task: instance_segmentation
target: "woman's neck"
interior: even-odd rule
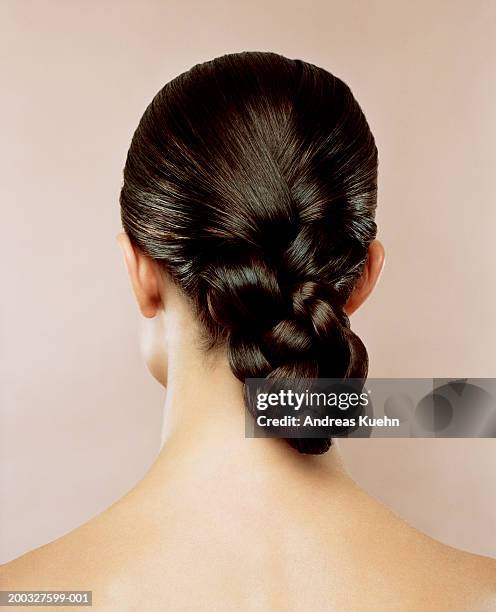
[[[198,331],[195,325],[184,320],[189,314],[178,312],[177,318],[166,321],[166,327],[169,331],[167,338],[168,375],[162,434],[162,448],[156,466],[179,464],[196,457],[214,465],[221,461],[228,461],[234,471],[236,467],[246,472],[246,466],[252,466],[254,474],[258,470],[277,473],[286,470],[318,473],[322,476],[344,475],[344,470],[335,448],[323,456],[302,455],[289,446],[285,440],[269,438],[248,439],[245,435],[245,423],[247,416],[243,398],[243,385],[232,373],[222,350],[206,352],[198,346]]]

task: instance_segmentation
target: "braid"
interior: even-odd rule
[[[272,269],[259,257],[250,254],[245,259],[230,257],[229,262],[210,266],[202,274],[208,311],[213,327],[217,326],[227,338],[227,352],[230,366],[235,376],[243,382],[248,378],[290,379],[366,377],[368,360],[366,350],[360,339],[351,331],[348,317],[344,311],[343,296],[330,285],[308,280],[287,286],[281,284],[280,277],[294,278],[291,273]],[[329,450],[331,439],[288,439],[289,443],[303,453],[319,453]],[[247,403],[247,408],[252,409],[252,404]]]

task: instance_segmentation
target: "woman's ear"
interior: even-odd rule
[[[160,291],[160,273],[157,265],[155,261],[141,252],[137,247],[133,245],[124,231],[117,236],[117,240],[122,251],[133,290],[141,312],[144,317],[149,318],[155,317],[162,306],[162,301]]]
[[[361,306],[372,292],[379,278],[382,271],[385,259],[385,251],[382,243],[378,240],[373,240],[369,247],[367,260],[362,273],[344,308],[345,311],[349,316]]]

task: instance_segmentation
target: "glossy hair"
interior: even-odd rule
[[[362,341],[351,331],[349,320],[343,308],[366,262],[369,245],[376,235],[375,212],[377,196],[377,148],[364,115],[346,83],[320,67],[269,52],[231,53],[197,65],[166,84],[149,104],[135,132],[127,157],[120,200],[123,226],[131,240],[143,253],[160,262],[191,301],[202,324],[209,347],[225,346],[232,371],[237,378],[367,378],[368,356]],[[331,439],[287,439],[301,453],[323,453],[331,446]]]

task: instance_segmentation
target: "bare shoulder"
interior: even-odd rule
[[[40,589],[41,585],[36,580],[36,573],[46,559],[46,550],[49,545],[45,545],[22,555],[7,563],[0,565],[0,582],[4,590],[31,590]]]
[[[440,556],[440,568],[446,578],[446,593],[448,597],[458,608],[454,606],[454,609],[471,611],[490,612],[496,610],[496,560],[485,556],[470,553],[447,546]],[[436,579],[436,567],[433,568],[434,579]]]
[[[96,585],[101,586],[109,576],[109,572],[118,572],[122,569],[124,561],[129,553],[129,546],[125,545],[131,541],[132,527],[127,528],[114,512],[108,510],[70,532],[46,544],[24,554],[5,564],[0,566],[0,582],[5,590],[93,590]]]
[[[88,590],[93,592],[93,609],[125,609],[123,602],[143,603],[146,598],[151,598],[149,609],[165,598],[179,608],[201,596],[205,610],[215,609],[215,603],[225,599],[231,609],[243,609],[218,576],[230,575],[233,582],[257,583],[259,589],[267,588],[268,598],[273,590],[288,593],[288,602],[299,602],[311,592],[313,597],[320,593],[322,604],[316,608],[326,610],[332,601],[334,610],[373,609],[402,611],[419,610],[442,612],[494,612],[496,608],[496,560],[456,549],[433,540],[373,505],[355,519],[348,515],[349,528],[344,520],[335,532],[318,525],[319,520],[312,521],[315,531],[290,520],[269,522],[269,529],[253,535],[250,522],[242,523],[238,516],[230,537],[218,547],[214,526],[208,533],[196,526],[192,516],[177,534],[172,528],[164,529],[164,510],[152,521],[140,502],[106,512],[59,539],[32,551],[0,567],[0,582],[4,590]],[[260,570],[260,550],[280,550],[279,557]],[[298,563],[288,563],[292,557],[307,559],[312,568],[309,576],[302,576]],[[243,564],[239,566],[231,562],[243,550]],[[193,584],[184,580],[192,573],[198,577]],[[264,587],[259,581],[262,575],[268,578]],[[325,534],[331,534],[324,547]],[[213,606],[205,605],[209,596]],[[197,556],[199,546],[205,552]]]
[[[94,555],[95,551],[90,538],[85,542],[83,534],[88,535],[88,528],[77,530],[24,554],[7,563],[0,566],[0,582],[4,590],[87,590],[87,581],[95,564],[89,560]],[[92,547],[94,553],[89,553]],[[86,579],[82,580],[85,575]]]
[[[347,539],[347,547],[353,559],[357,559],[356,575],[361,574],[360,567],[369,567],[370,581],[369,592],[374,591],[375,601],[384,601],[391,597],[390,609],[483,612],[496,611],[496,559],[462,550],[443,543],[419,531],[376,500],[359,492],[360,504],[354,499],[353,507],[365,508],[362,520],[347,519],[353,523],[353,535]],[[364,546],[372,541],[374,545]]]
[[[470,577],[472,581],[486,592],[496,595],[496,559],[485,556],[459,551],[457,551],[460,565],[467,573]],[[496,609],[495,605],[493,609]]]
[[[398,569],[392,569],[392,574],[407,572],[409,587],[404,589],[411,593],[414,601],[418,603],[417,609],[442,611],[491,612],[496,611],[496,560],[489,557],[464,551],[442,543],[414,530],[417,534],[407,541],[407,546],[393,558],[392,566],[400,564]]]
[[[132,587],[137,591],[146,586],[146,581],[140,577],[140,572],[145,571],[156,554],[158,520],[151,518],[145,503],[128,503],[133,496],[129,493],[101,513],[72,531],[9,562],[0,566],[0,582],[3,590],[37,590],[92,591],[93,597],[92,609],[110,611],[127,609],[118,593]]]
[[[129,569],[129,558],[133,549],[139,556],[139,546],[133,546],[131,538],[126,534],[125,526],[121,524],[118,528],[120,532],[118,536],[107,521],[102,521],[96,518],[71,532],[51,542],[33,550],[5,564],[0,566],[0,582],[3,590],[51,591],[55,590],[72,591],[91,591],[93,600],[92,609],[110,611],[126,608],[114,606],[113,599],[106,594],[113,591],[116,580],[133,582],[133,577]]]

